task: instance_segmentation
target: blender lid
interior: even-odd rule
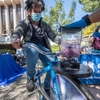
[[[66,27],[66,25],[62,26],[60,26],[60,31],[66,33],[64,32],[69,33],[74,33],[79,32],[83,29],[80,27]]]

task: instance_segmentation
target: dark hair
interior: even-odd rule
[[[99,32],[98,31],[100,28],[100,26],[98,26],[95,31],[95,32]]]
[[[35,7],[40,6],[42,7],[42,11],[45,10],[45,5],[43,0],[26,0],[25,3],[25,9],[27,10],[31,10],[32,8],[32,4],[36,5],[35,6]]]

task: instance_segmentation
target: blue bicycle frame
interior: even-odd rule
[[[41,83],[40,76],[46,72],[49,71],[51,72],[51,76],[54,86],[54,92],[56,99],[56,100],[60,100],[60,95],[57,81],[55,71],[53,69],[54,64],[58,63],[57,55],[56,57],[55,55],[55,60],[51,62],[49,62],[49,65],[42,70],[37,73],[34,78],[36,81],[38,79],[39,84],[41,87]]]
[[[47,100],[62,100],[60,99],[65,100],[69,99],[74,100],[76,100],[76,98],[81,98],[77,100],[95,100],[94,96],[90,93],[84,85],[76,78],[74,79],[69,77],[56,74],[54,70],[54,67],[56,67],[55,65],[59,63],[56,53],[46,53],[33,46],[30,47],[32,47],[42,54],[45,55],[49,55],[51,54],[55,56],[55,60],[48,63],[48,66],[41,70],[38,70],[34,77],[34,81],[35,80],[39,83],[35,85],[37,85],[38,86],[39,84],[39,90],[42,86],[40,77],[45,73],[49,71],[51,72],[51,78],[52,80],[50,84],[51,85],[50,90],[50,98],[46,95],[45,94],[44,92],[43,94],[42,88],[40,91]],[[40,99],[39,100],[42,98],[40,96]],[[25,45],[24,46],[25,48]],[[27,48],[27,45],[26,46]],[[62,99],[63,98],[65,99]]]

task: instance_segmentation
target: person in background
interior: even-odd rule
[[[58,44],[60,44],[60,37],[55,34],[52,30],[50,26],[50,25],[43,21],[41,16],[43,11],[45,10],[45,5],[43,0],[26,0],[25,5],[26,5],[25,7],[26,11],[27,9],[28,15],[26,19],[19,22],[16,28],[12,34],[11,36],[12,42],[13,47],[17,49],[21,48],[20,45],[21,44],[24,42],[24,43],[29,45],[33,45],[37,47],[45,52],[50,52],[51,50],[51,49],[48,38],[54,42]],[[55,59],[51,56],[53,55],[43,55],[41,54],[33,48],[27,47],[25,47],[23,51],[24,54],[26,59],[27,69],[27,82],[26,86],[28,91],[33,91],[35,87],[34,82],[34,76],[36,72],[35,71],[35,66],[38,60],[38,58],[43,62],[44,66],[47,66],[49,61],[51,61]],[[47,72],[46,77],[44,81],[44,88],[48,95],[49,95],[50,83],[50,72]],[[23,40],[22,38],[23,36]]]
[[[92,35],[90,39],[91,47],[93,47],[94,48],[93,52],[100,52],[100,26],[98,26],[95,31]]]
[[[100,26],[98,26],[95,30],[95,32],[91,35],[90,40],[91,45],[92,44],[94,40],[95,36],[96,37],[100,38]]]
[[[95,31],[92,35],[92,37],[96,37],[100,38],[100,26],[97,26],[96,30]]]

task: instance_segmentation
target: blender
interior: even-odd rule
[[[61,55],[62,53],[61,67],[65,68],[67,70],[79,70],[80,66],[78,59],[78,58],[80,55],[81,46],[82,34],[81,30],[83,29],[79,28],[67,28],[62,26],[61,29]]]

